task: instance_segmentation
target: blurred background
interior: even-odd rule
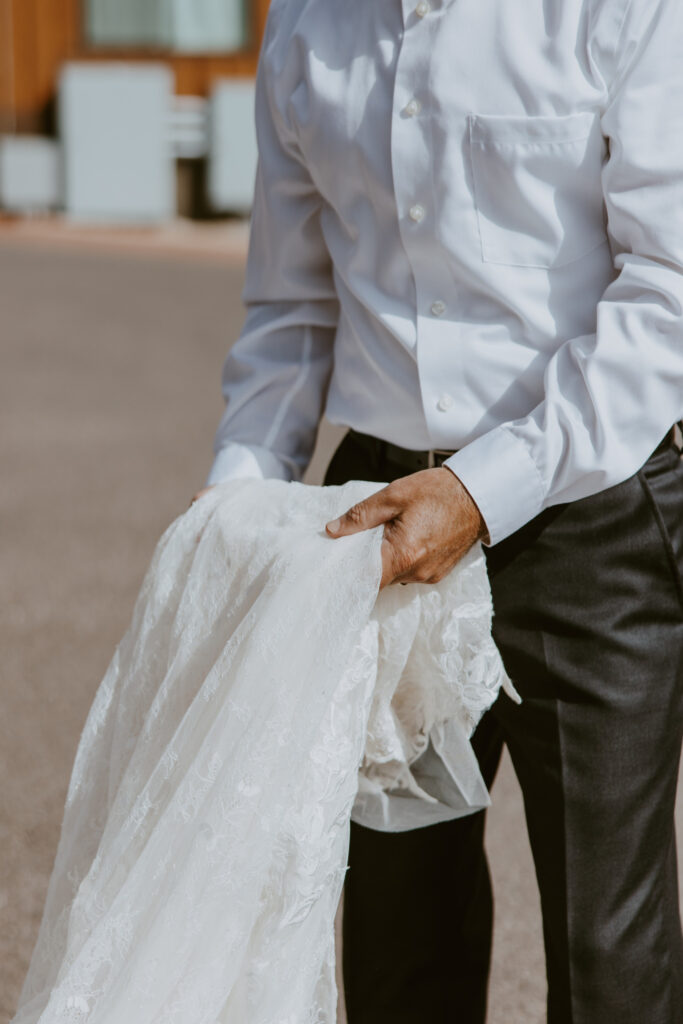
[[[267,8],[267,0],[0,0],[0,205],[6,217],[42,217],[53,213],[70,222],[124,224],[164,224],[178,217],[201,219],[249,211],[256,154],[253,120],[253,79]]]
[[[159,535],[203,483],[212,460],[211,443],[222,408],[220,366],[244,319],[240,301],[256,158],[252,87],[268,0],[0,0],[0,779],[0,1020],[11,1017],[37,933],[76,747],[92,698],[128,621],[139,585]],[[489,1023],[542,1024],[545,989],[539,906],[518,788],[506,758],[496,783],[487,832],[497,906]],[[340,433],[323,423],[307,482],[319,483]]]

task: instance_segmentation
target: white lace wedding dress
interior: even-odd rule
[[[467,738],[506,680],[490,635],[491,605],[483,554],[478,544],[439,585],[380,586],[382,528],[332,540],[324,534],[324,524],[382,485],[360,481],[326,489],[274,481],[242,481],[218,485],[169,525],[156,547],[127,630],[97,691],[80,739],[67,796],[61,833],[38,938],[13,1024],[322,1024],[336,1019],[333,922],[345,872],[350,814],[380,828],[404,828],[466,813],[489,801]]]

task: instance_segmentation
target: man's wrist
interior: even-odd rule
[[[454,471],[450,466],[444,465],[441,468],[446,470],[457,482],[459,488],[461,501],[466,500],[467,513],[471,520],[473,532],[476,532],[476,540],[485,543],[490,543],[488,527],[477,504],[468,490]]]

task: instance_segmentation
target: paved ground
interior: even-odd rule
[[[249,226],[247,218],[237,217],[202,222],[179,218],[165,224],[139,227],[89,224],[70,220],[63,214],[25,218],[9,216],[0,211],[0,240],[32,245],[41,249],[88,251],[160,257],[176,256],[186,260],[219,262],[224,265],[227,260],[241,260],[246,250]]]
[[[218,381],[222,359],[241,322],[242,264],[238,258],[201,260],[177,250],[171,259],[162,249],[123,253],[16,237],[0,234],[0,480],[1,564],[0,583],[0,847],[0,1020],[11,1015],[38,928],[46,884],[53,860],[72,761],[87,710],[115,646],[128,623],[134,598],[157,539],[170,520],[183,511],[208,470],[212,435],[222,407]],[[543,1019],[544,981],[538,905],[518,789],[506,761],[495,787],[487,835],[498,902],[489,1024],[539,1024]],[[318,481],[333,439],[325,431],[311,476]]]

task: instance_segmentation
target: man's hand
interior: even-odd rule
[[[214,485],[210,485],[196,492],[190,502],[190,506],[197,500],[210,491]]]
[[[383,570],[380,589],[393,582],[414,582],[435,583],[442,579],[476,541],[486,536],[486,526],[474,501],[454,473],[447,466],[420,471],[399,479],[351,508],[338,520],[327,524],[327,533],[336,538],[385,524],[382,551]]]

